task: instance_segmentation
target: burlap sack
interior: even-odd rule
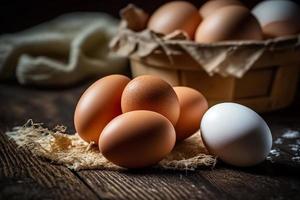
[[[42,126],[42,124],[34,123],[30,120],[23,126],[14,127],[13,130],[6,132],[6,135],[11,139],[15,141],[18,146],[30,150],[34,155],[48,160],[53,163],[63,165],[73,170],[90,169],[103,169],[120,170],[121,168],[113,164],[104,158],[96,145],[89,144],[80,139],[77,134],[73,135],[66,134],[66,128],[63,126],[58,126],[51,130]],[[187,170],[193,170],[204,167],[204,168],[213,167],[216,162],[216,158],[210,155],[209,155],[202,142],[199,132],[196,132],[193,136],[182,142],[176,145],[172,152],[154,167],[164,169]]]
[[[118,20],[104,13],[73,13],[66,14],[50,21],[18,33],[1,35],[0,40],[0,80],[17,79],[19,83],[24,85],[51,86],[62,86],[74,84],[87,78],[101,76],[114,73],[123,73],[127,71],[127,58],[121,57],[110,51],[108,45],[112,37],[117,33],[117,29],[119,24]]]

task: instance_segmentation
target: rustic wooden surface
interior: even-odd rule
[[[215,169],[198,170],[192,172],[164,171],[156,169],[131,170],[121,172],[102,170],[84,170],[75,172],[62,166],[52,164],[33,156],[30,152],[16,147],[14,143],[6,138],[3,133],[16,125],[24,124],[29,118],[37,122],[42,122],[50,128],[58,124],[63,124],[69,127],[69,132],[73,132],[73,114],[75,105],[80,95],[88,85],[88,83],[76,87],[61,89],[33,89],[29,87],[21,87],[13,83],[0,83],[0,199],[299,199],[300,191],[300,161],[291,159],[300,154],[299,149],[291,150],[291,145],[300,143],[300,138],[287,139],[281,144],[274,144],[273,148],[281,151],[279,156],[270,156],[272,162],[268,160],[257,166],[249,168],[234,168],[219,161]],[[287,130],[300,130],[300,98],[297,98],[296,103],[288,109],[262,115],[268,123],[272,131],[274,141]]]

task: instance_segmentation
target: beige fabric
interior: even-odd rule
[[[127,56],[131,56],[137,58],[143,58],[155,53],[155,51],[162,51],[172,62],[172,57],[180,54],[187,55],[194,59],[198,64],[198,67],[204,70],[211,75],[215,74],[219,74],[223,76],[232,76],[240,78],[266,53],[275,51],[279,52],[284,51],[292,52],[300,48],[300,35],[279,38],[260,41],[232,41],[220,42],[209,44],[198,43],[188,40],[184,33],[177,31],[164,36],[146,29],[142,31],[137,31],[143,21],[136,22],[136,18],[142,15],[142,10],[130,4],[128,7],[122,10],[123,16],[122,27],[121,25],[118,35],[111,41],[111,48],[120,55]],[[137,27],[134,27],[135,23]]]
[[[20,84],[32,84],[40,86],[46,86],[69,85],[91,76],[100,76],[115,73],[123,73],[127,65],[127,59],[119,56],[109,51],[108,44],[113,35],[116,33],[119,21],[103,13],[72,13],[60,17],[20,33],[3,35],[0,38],[0,80],[9,79],[16,77]]]
[[[87,143],[80,139],[77,134],[73,135],[66,134],[66,128],[62,126],[57,126],[53,131],[43,127],[42,124],[34,123],[30,119],[25,125],[16,127],[11,131],[6,132],[10,139],[14,140],[18,146],[28,149],[35,155],[49,160],[50,162],[63,165],[73,170],[90,169],[107,169],[120,170],[123,169],[106,160],[99,151],[97,146]],[[165,169],[188,170],[194,170],[203,167],[212,167],[215,165],[216,161],[215,157],[209,155],[202,142],[199,132],[198,132],[188,139],[177,145],[169,155],[154,167]]]

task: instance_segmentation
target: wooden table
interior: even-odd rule
[[[74,132],[73,121],[73,114],[76,103],[81,94],[88,85],[88,83],[66,89],[35,89],[21,87],[13,83],[1,83],[0,89],[0,199],[300,199],[300,161],[295,156],[299,155],[299,148],[290,148],[300,143],[300,138],[293,138],[287,139],[281,144],[277,141],[273,148],[280,150],[280,155],[271,155],[272,162],[268,160],[257,166],[249,168],[235,168],[219,162],[213,170],[209,169],[192,171],[164,171],[156,169],[149,169],[120,172],[104,170],[84,170],[76,172],[62,166],[52,164],[33,156],[30,152],[19,148],[5,137],[3,133],[15,125],[21,125],[30,118],[37,122],[44,122],[47,127],[53,127],[57,124],[63,124],[69,126],[69,132]],[[300,102],[287,109],[263,115],[264,119],[268,122],[272,131],[274,141],[288,129],[295,130],[300,130]]]

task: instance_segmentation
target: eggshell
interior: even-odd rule
[[[155,11],[149,20],[148,24],[148,28],[153,31],[158,33],[167,34],[171,33],[176,30],[180,30],[184,31],[188,34],[191,39],[194,38],[195,31],[201,20],[201,18],[196,7],[189,2],[181,1],[170,2],[165,4]]]
[[[233,103],[221,103],[210,108],[204,115],[201,122],[201,132],[203,140],[210,153],[217,155],[220,159],[229,164],[237,166],[251,166],[262,162],[271,150],[272,142],[272,137],[270,129],[266,123],[259,115],[249,108],[239,104]]]
[[[242,3],[240,1],[236,0],[211,0],[209,1],[208,1],[201,6],[199,10],[200,16],[203,18],[205,18],[216,11],[218,9],[226,6],[233,5],[242,5]]]
[[[266,37],[275,37],[295,34],[300,32],[300,6],[294,2],[286,0],[271,0],[269,1],[264,1],[258,4],[253,8],[252,12],[256,17],[262,27],[263,32]]]
[[[174,128],[167,118],[155,112],[142,110],[125,113],[112,120],[105,128],[102,132],[99,139],[99,148],[104,157],[115,164],[127,168],[138,168],[145,167],[156,164],[158,162],[171,152],[175,144],[176,137]]]
[[[74,116],[74,120],[75,128],[80,137],[84,140],[88,142],[95,142],[97,145],[99,138],[100,134],[104,127],[115,117],[121,114],[121,97],[123,90],[127,84],[131,80],[127,77],[122,75],[111,75],[103,78],[97,81],[88,88],[81,97],[76,107]]]
[[[175,92],[176,92],[179,102],[180,106],[180,115],[175,127],[176,133],[176,139],[177,141],[181,141],[187,138],[195,133],[200,128],[199,124],[201,120],[203,115],[208,108],[208,104],[206,99],[205,98],[201,93],[194,89],[187,87],[173,87]]]
[[[197,29],[195,36],[195,41],[202,43],[208,43],[221,41],[228,40],[262,40],[262,31],[258,22],[256,19],[246,7],[233,5],[232,6],[228,6],[221,8],[217,10],[206,18],[202,22]]]
[[[159,78],[155,76],[149,75],[144,75],[136,78],[129,82],[125,88],[122,95],[121,104],[123,113],[135,110],[149,110],[157,112],[163,115],[170,120],[173,125],[175,125],[179,117],[180,111],[180,107],[177,96],[171,85]]]

